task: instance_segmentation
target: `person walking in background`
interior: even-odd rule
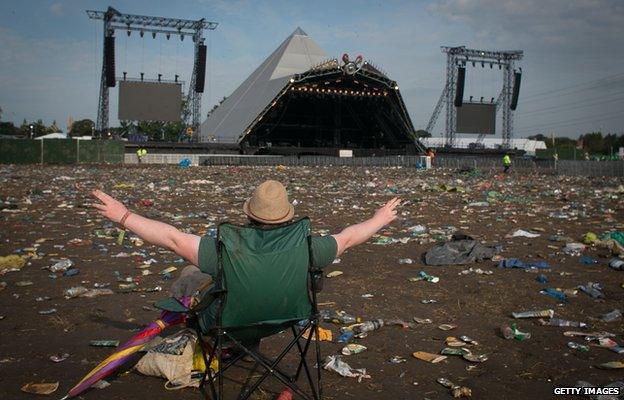
[[[430,157],[431,166],[433,167],[434,164],[435,154],[434,150],[432,148],[428,148],[426,152],[426,154],[429,158]]]
[[[505,154],[502,160],[504,168],[504,173],[507,173],[511,166],[511,159],[509,155],[510,154]]]
[[[138,159],[138,163],[142,163],[143,157],[145,157],[147,154],[147,150],[141,147],[136,151],[136,152]]]

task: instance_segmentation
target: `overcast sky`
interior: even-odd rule
[[[539,132],[572,137],[590,131],[624,133],[624,0],[497,0],[363,1],[290,1],[268,2],[211,0],[164,1],[148,0],[104,1],[29,1],[1,0],[0,5],[0,106],[4,111],[2,119],[17,122],[41,118],[48,124],[55,120],[64,131],[68,117],[96,119],[102,48],[102,22],[87,19],[85,9],[104,10],[110,4],[121,12],[193,19],[205,18],[219,23],[218,28],[207,35],[208,54],[207,91],[203,96],[202,116],[222,97],[230,94],[298,25],[332,57],[339,57],[342,53],[359,54],[378,65],[398,82],[415,127],[425,128],[443,87],[445,76],[445,58],[440,49],[443,45],[495,50],[516,49],[524,51],[522,88],[515,118],[515,137],[524,137]],[[123,71],[137,78],[142,70],[149,79],[160,73],[171,80],[176,73],[188,82],[192,68],[192,41],[186,40],[130,36],[118,31],[116,43],[117,76]],[[502,73],[480,67],[467,69],[465,96],[496,98],[502,84]],[[111,91],[111,126],[117,126],[117,89]],[[433,132],[442,132],[444,119],[440,118]]]

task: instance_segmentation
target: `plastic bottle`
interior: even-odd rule
[[[505,339],[509,339],[507,340],[514,338],[514,334],[513,330],[510,326],[506,325],[504,325],[500,327],[501,336],[502,335]]]
[[[321,310],[320,313],[321,318],[326,322],[331,322],[337,324],[342,324],[346,325],[355,323],[360,322],[360,318],[354,316],[347,313],[343,311],[327,310]]]
[[[372,331],[379,329],[384,326],[384,321],[381,319],[373,319],[375,320],[367,321],[363,322],[363,323],[352,326],[352,329],[355,334],[359,334]]]
[[[338,338],[337,341],[339,343],[347,343],[353,338],[354,334],[355,333],[351,330],[344,330]]]
[[[611,260],[610,259],[609,266],[610,267],[617,270],[624,270],[624,260],[617,258],[615,258]]]
[[[519,312],[513,312],[512,314],[513,318],[526,318],[545,317],[552,318],[554,314],[554,310],[550,309],[546,309],[548,310],[531,311]]]
[[[540,274],[536,277],[536,281],[540,283],[548,283],[548,279],[544,274]]]
[[[554,288],[546,288],[548,289],[541,290],[540,293],[548,295],[552,297],[556,300],[560,302],[567,302],[567,298],[565,294],[562,292]]]
[[[580,351],[581,352],[588,352],[589,350],[589,346],[581,344],[574,342],[568,342],[567,346],[571,349]]]
[[[439,277],[434,276],[430,275],[423,271],[420,271],[419,273],[419,277],[420,277],[424,280],[425,280],[429,282],[435,283],[439,282]]]
[[[614,310],[610,312],[605,314],[601,317],[602,321],[607,322],[611,322],[622,318],[622,312],[618,309],[614,309]]]
[[[400,259],[399,260],[399,264],[412,264],[413,262],[414,261],[410,258],[402,258]]]
[[[502,335],[505,339],[511,339],[513,338],[519,341],[523,341],[523,340],[532,338],[530,332],[522,332],[518,330],[516,325],[514,322],[511,326],[505,325],[501,326],[500,330]]]
[[[558,318],[552,318],[545,324],[550,326],[567,327],[578,327],[583,328],[587,327],[587,324],[582,322],[571,321]]]

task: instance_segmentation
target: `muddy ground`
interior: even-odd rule
[[[369,349],[343,359],[355,368],[365,368],[372,378],[360,382],[323,371],[325,399],[447,399],[450,392],[435,381],[440,376],[472,389],[473,399],[518,399],[551,398],[555,386],[572,386],[580,379],[602,386],[622,378],[622,370],[598,370],[595,365],[624,359],[622,355],[593,345],[586,354],[567,348],[569,340],[562,332],[580,329],[542,326],[535,320],[517,320],[520,329],[533,335],[528,341],[506,340],[498,333],[500,325],[512,322],[511,311],[553,308],[557,317],[589,323],[588,331],[610,331],[622,345],[623,321],[602,322],[600,315],[622,306],[624,273],[607,267],[611,255],[607,249],[589,248],[582,253],[599,261],[589,266],[562,251],[566,241],[550,241],[549,237],[559,234],[577,242],[589,230],[599,235],[624,228],[623,180],[575,178],[512,173],[508,176],[435,170],[420,173],[408,168],[299,168],[161,167],[102,167],[0,166],[0,255],[31,254],[26,267],[0,276],[6,286],[0,294],[0,399],[37,398],[19,390],[27,382],[61,382],[57,392],[47,397],[59,398],[113,350],[88,346],[91,339],[119,339],[122,343],[159,314],[150,306],[165,295],[173,280],[163,280],[159,272],[170,266],[184,267],[173,254],[126,237],[121,246],[105,221],[87,207],[89,189],[100,187],[136,211],[201,235],[222,221],[244,222],[240,207],[255,185],[269,177],[286,183],[298,216],[310,215],[316,233],[333,232],[371,216],[375,208],[396,194],[404,200],[398,221],[367,243],[345,253],[327,272],[339,270],[345,274],[327,280],[318,300],[328,308],[343,310],[366,319],[429,318],[434,322],[409,329],[389,325],[358,341]],[[466,266],[425,266],[421,256],[438,241],[446,239],[455,230],[503,247],[501,257],[549,262],[548,285],[536,281],[537,272],[497,268],[497,261],[488,261]],[[109,388],[89,390],[81,399],[198,399],[201,393],[194,389],[166,391],[163,380],[130,372],[109,379]],[[479,342],[472,352],[488,355],[488,361],[475,365],[454,355],[434,365],[412,357],[413,351],[440,352],[448,336],[468,335]],[[114,272],[137,278],[140,288],[163,287],[161,292],[121,293],[95,298],[63,298],[64,290],[76,286],[92,287],[96,283],[109,283],[112,290],[119,289]],[[605,299],[595,300],[580,291],[563,305],[539,291],[546,287],[572,289],[589,281],[603,284]],[[80,271],[76,276],[51,278],[46,268],[62,258],[70,258]],[[283,385],[269,382],[254,398],[270,399]],[[439,283],[408,281],[421,271],[440,277]],[[322,342],[322,357],[339,353],[343,344]],[[516,229],[536,230],[538,238],[505,237]],[[262,350],[270,354],[285,337],[262,341]],[[492,275],[458,274],[469,267],[492,271]],[[430,233],[414,237],[408,228],[423,224]],[[157,261],[148,268],[153,274],[144,276],[138,267],[151,258]],[[69,353],[65,362],[52,363],[50,355]],[[454,324],[459,327],[448,332],[438,329],[439,324]],[[339,325],[323,323],[335,336],[339,336]],[[407,361],[396,364],[389,361],[392,356],[402,356]],[[122,252],[139,252],[131,257],[113,257]],[[401,258],[413,258],[414,264],[399,264]],[[236,370],[231,378],[241,380],[243,370]],[[40,311],[56,309],[54,314],[40,315]],[[423,299],[435,299],[438,303],[422,304]],[[388,244],[388,237],[405,241]],[[488,205],[469,205],[488,200]],[[32,285],[18,286],[28,280]]]

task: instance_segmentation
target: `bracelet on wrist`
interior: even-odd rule
[[[128,210],[126,212],[120,220],[119,223],[120,226],[125,229],[125,223],[127,219],[132,213]]]

